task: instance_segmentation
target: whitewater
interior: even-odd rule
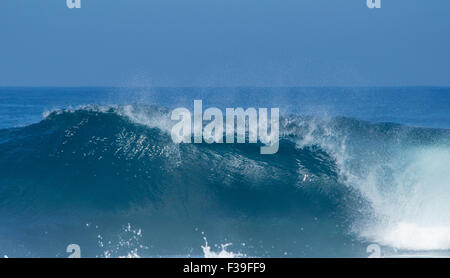
[[[309,113],[297,111],[281,103],[279,152],[271,156],[259,155],[259,144],[176,144],[171,140],[170,131],[174,123],[170,118],[171,107],[181,103],[171,100],[172,105],[157,100],[162,96],[153,95],[151,101],[131,104],[115,99],[111,105],[89,100],[85,106],[70,100],[71,106],[39,108],[39,120],[29,118],[14,126],[5,124],[0,133],[0,256],[67,257],[66,246],[73,243],[80,245],[84,257],[294,257],[368,257],[367,246],[375,244],[381,247],[381,256],[449,256],[450,246],[450,131],[447,127],[445,108],[429,125],[418,112],[417,124],[410,124],[414,115],[396,115],[399,123],[358,116],[338,107],[339,113]],[[449,105],[449,92],[442,89],[442,97]],[[210,103],[218,99],[226,106],[226,101],[216,95],[209,98]],[[192,98],[206,93],[196,91]],[[268,99],[272,107],[278,100]],[[19,121],[11,116],[10,124]],[[291,98],[288,106],[296,104]]]

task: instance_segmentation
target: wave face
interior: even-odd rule
[[[373,241],[391,250],[450,250],[450,130],[416,128],[388,123],[377,124],[348,118],[321,118],[290,116],[282,117],[280,124],[280,148],[276,155],[260,155],[258,144],[174,144],[170,137],[170,111],[160,107],[142,106],[90,107],[71,110],[59,110],[47,114],[41,122],[21,128],[0,130],[0,212],[4,225],[0,230],[0,251],[10,256],[64,256],[67,243],[80,243],[85,256],[114,256],[129,255],[154,256],[202,256],[202,244],[207,237],[210,242],[233,243],[231,253],[249,256],[366,256],[365,246]]]

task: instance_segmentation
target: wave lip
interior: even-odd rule
[[[249,216],[240,225],[253,228],[264,217],[274,216],[287,222],[283,228],[293,238],[321,247],[326,245],[314,235],[304,236],[298,233],[297,224],[303,222],[307,230],[314,225],[319,217],[327,232],[321,235],[336,243],[340,241],[328,232],[330,225],[340,222],[339,237],[352,230],[358,239],[370,240],[379,244],[404,250],[450,250],[449,202],[450,198],[450,130],[409,127],[390,123],[373,123],[347,118],[323,119],[292,115],[281,118],[281,130],[280,152],[270,158],[260,156],[252,145],[176,144],[170,139],[169,131],[172,125],[169,108],[127,105],[106,107],[89,106],[46,113],[40,123],[16,129],[0,130],[0,211],[17,212],[44,210],[83,208],[87,211],[95,209],[101,213],[138,207],[154,212],[146,221],[159,221],[158,216],[168,214],[179,220],[189,215],[195,220],[208,218],[209,224],[225,214],[235,221],[236,214]],[[222,252],[214,252],[206,243],[202,252],[209,256],[230,255],[224,245]],[[186,229],[191,229],[192,221],[186,221]],[[245,254],[253,255],[245,249]],[[315,227],[315,233],[321,229]]]

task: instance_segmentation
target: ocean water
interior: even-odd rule
[[[358,88],[0,88],[0,256],[17,257],[67,257],[66,247],[77,243],[83,257],[366,257],[374,250],[381,256],[450,256],[450,88],[430,87]],[[170,135],[170,110],[177,107],[192,108],[194,99],[203,99],[203,107],[280,108],[280,149],[275,155],[260,155],[258,144],[173,144]]]

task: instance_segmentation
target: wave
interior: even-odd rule
[[[200,221],[204,219],[231,219],[231,223],[253,221],[251,225],[257,225],[262,218],[266,227],[274,226],[276,219],[286,219],[291,223],[300,223],[308,217],[309,226],[314,227],[314,219],[325,221],[320,228],[326,235],[331,227],[339,234],[351,236],[365,242],[369,241],[404,250],[450,250],[450,131],[445,129],[415,128],[392,123],[374,123],[348,118],[319,118],[291,115],[284,116],[280,123],[280,148],[276,155],[259,155],[259,146],[251,144],[174,144],[170,137],[170,111],[162,106],[91,106],[47,112],[41,122],[21,128],[0,130],[0,214],[31,218],[59,211],[70,211],[74,209],[78,213],[122,211],[133,209],[152,210],[148,218],[170,218],[179,222]],[[314,233],[304,241],[315,241]]]

